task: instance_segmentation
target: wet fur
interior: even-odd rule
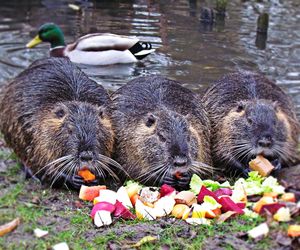
[[[237,112],[238,104],[245,102],[250,108],[257,107],[251,111],[255,114],[254,121],[262,121],[267,124],[269,123],[269,127],[265,129],[271,132],[275,139],[282,147],[286,159],[281,159],[281,163],[284,166],[294,165],[298,160],[297,155],[297,148],[299,132],[299,125],[291,99],[284,93],[282,89],[262,75],[255,73],[246,71],[226,75],[216,82],[207,90],[203,98],[204,105],[208,111],[212,125],[212,157],[214,161],[214,166],[217,166],[224,171],[227,175],[241,172],[239,167],[245,168],[247,166],[241,166],[235,151],[238,147],[236,141],[241,139],[245,141],[252,141],[248,138],[251,125],[247,125],[244,118],[245,114],[244,110]],[[255,139],[259,134],[264,132],[264,127],[250,135]],[[246,154],[248,152],[244,152],[239,156],[248,160]],[[272,125],[271,122],[276,117],[276,126]],[[233,171],[228,171],[231,166]],[[275,116],[271,116],[274,112]],[[250,101],[252,104],[248,105]]]
[[[170,166],[170,161],[168,149],[172,140],[176,142],[171,150],[174,153],[188,150],[194,161],[211,164],[210,153],[210,124],[206,113],[196,95],[189,90],[184,88],[174,81],[158,76],[151,76],[138,78],[130,82],[115,92],[112,97],[113,101],[112,117],[114,130],[116,134],[116,149],[115,158],[125,169],[129,173],[130,177],[134,179],[150,185],[161,184],[168,173],[174,171],[171,167],[167,169],[166,164]],[[166,144],[160,142],[158,138],[158,131],[163,132],[166,139]],[[147,125],[147,120],[152,114],[155,118],[155,124],[149,127]],[[197,168],[198,172],[194,169],[193,171],[203,176],[208,175],[209,169],[203,173]],[[185,132],[191,135],[191,141],[186,143],[186,137]],[[157,173],[154,177],[150,175]],[[186,166],[184,171],[187,171]]]
[[[109,97],[104,88],[88,78],[82,71],[71,63],[68,59],[56,58],[50,58],[36,61],[3,88],[1,96],[0,107],[0,128],[9,147],[10,146],[25,165],[30,168],[33,174],[40,172],[40,177],[47,169],[47,164],[67,154],[73,154],[76,159],[80,150],[85,150],[79,147],[92,147],[100,153],[108,157],[111,155],[113,148],[113,132],[111,127],[110,120],[106,113],[106,108],[111,102]],[[60,119],[55,112],[63,112],[64,116]],[[50,174],[54,175],[58,173],[51,170]]]

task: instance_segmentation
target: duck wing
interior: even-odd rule
[[[135,45],[135,44],[139,42],[139,39],[135,37],[122,36],[108,33],[95,33],[93,34],[89,34],[84,36],[80,38],[75,42],[67,46],[67,50],[70,51],[74,50],[87,51],[99,51],[116,50],[123,51],[128,49]]]

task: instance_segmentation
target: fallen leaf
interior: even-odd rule
[[[10,222],[0,226],[0,236],[2,236],[14,230],[20,223],[20,218],[17,218],[15,219]]]
[[[150,236],[146,236],[144,237],[136,243],[131,246],[134,247],[139,247],[144,244],[150,242],[152,242],[158,240],[158,237]]]
[[[220,215],[218,219],[217,218],[217,223],[220,224],[224,222],[231,217],[236,214],[238,214],[234,211],[228,211]]]

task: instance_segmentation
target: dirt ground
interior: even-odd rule
[[[16,230],[0,238],[0,249],[50,249],[54,245],[60,242],[67,242],[71,249],[134,249],[133,245],[145,236],[154,236],[158,240],[142,245],[141,249],[262,249],[300,249],[300,239],[290,239],[286,234],[287,224],[282,225],[274,222],[269,223],[271,230],[269,236],[258,241],[250,240],[245,234],[248,230],[261,223],[264,219],[249,220],[244,218],[237,218],[219,225],[209,226],[191,226],[182,221],[171,218],[158,220],[154,222],[138,221],[128,221],[118,220],[108,227],[100,228],[95,228],[89,216],[92,205],[78,200],[78,192],[67,190],[59,190],[41,186],[38,182],[31,179],[25,180],[24,175],[14,156],[4,145],[1,140],[0,145],[0,225],[5,223],[17,217],[21,218],[21,223]],[[39,239],[34,236],[33,231],[36,227],[50,231],[46,237]],[[300,224],[299,216],[292,222]]]

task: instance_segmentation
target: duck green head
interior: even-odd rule
[[[30,42],[26,44],[26,47],[30,48],[34,47],[40,43],[43,42],[48,42],[51,44],[51,48],[54,48],[60,46],[65,46],[64,36],[62,31],[56,24],[52,23],[47,23],[43,25],[42,25],[39,30],[38,35],[35,36]]]

